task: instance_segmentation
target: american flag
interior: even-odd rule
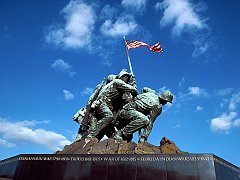
[[[150,46],[147,44],[143,42],[132,40],[127,40],[125,41],[128,49],[135,48],[139,48],[141,46],[145,46],[149,48],[149,50],[153,51],[154,52],[163,52],[162,47],[161,49],[160,43],[156,43],[155,45],[151,46]]]
[[[163,51],[159,42],[154,45],[149,47],[150,50],[154,52],[163,52]]]

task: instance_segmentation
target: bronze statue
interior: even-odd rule
[[[159,95],[153,90],[149,88],[143,88],[141,94],[137,95],[137,88],[135,79],[133,75],[129,73],[123,68],[117,76],[112,74],[108,76],[106,81],[104,80],[97,86],[94,93],[89,98],[86,108],[81,108],[75,115],[73,119],[80,124],[80,126],[76,140],[86,137],[90,138],[95,137],[100,140],[105,135],[110,138],[111,137],[117,140],[124,140],[131,141],[134,132],[139,131],[139,142],[143,142],[147,141],[148,137],[152,130],[154,121],[162,113],[162,107],[168,102],[172,103],[173,96],[170,91],[164,91]]]

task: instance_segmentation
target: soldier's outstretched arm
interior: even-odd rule
[[[131,85],[137,89],[136,80],[134,75],[131,75],[131,77],[129,83]]]
[[[153,93],[157,95],[156,91],[150,88],[146,87],[144,87],[141,92],[142,93],[152,92]]]
[[[134,86],[130,85],[119,79],[115,79],[117,80],[113,80],[115,81],[115,86],[116,84],[117,88],[123,90],[125,92],[137,92],[137,90]]]
[[[161,114],[162,110],[162,107],[160,106],[156,107],[154,107],[150,112],[149,117],[150,121],[152,121],[154,123],[157,117]]]

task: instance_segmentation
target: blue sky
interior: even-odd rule
[[[145,85],[159,92],[165,89],[171,90],[174,95],[173,104],[164,106],[163,111],[156,121],[152,132],[149,138],[149,142],[155,145],[159,145],[160,139],[165,136],[172,140],[179,146],[181,150],[193,153],[213,153],[239,166],[240,134],[240,85],[239,76],[240,28],[239,24],[240,10],[240,2],[236,0],[227,1],[219,0],[202,1],[194,0],[150,0],[89,1],[79,0],[26,1],[1,0],[0,5],[0,131],[0,159],[23,153],[51,153],[74,140],[79,125],[72,121],[72,117],[78,109],[85,106],[88,98],[97,84],[105,77],[110,74],[117,74],[123,68],[129,69],[123,42],[123,36],[131,40],[138,40],[152,45],[159,41],[164,51],[163,53],[153,53],[145,47],[130,50],[130,56],[139,92]],[[137,134],[133,139],[137,141]]]

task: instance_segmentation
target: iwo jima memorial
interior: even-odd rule
[[[0,161],[0,179],[29,179],[34,180],[39,179],[43,180],[48,179],[67,179],[71,180],[78,179],[86,179],[115,180],[119,179],[134,180],[146,179],[173,180],[240,180],[240,168],[212,154],[196,154],[184,152],[177,147],[174,142],[164,137],[160,140],[160,145],[156,146],[147,142],[155,120],[160,115],[165,104],[172,103],[173,97],[171,91],[164,91],[159,94],[154,90],[148,87],[144,87],[139,94],[133,72],[128,52],[130,48],[137,48],[141,46],[145,46],[150,50],[154,52],[162,52],[159,42],[152,46],[139,41],[129,41],[124,39],[130,72],[123,68],[118,75],[112,74],[107,76],[100,84],[96,86],[95,92],[90,97],[86,106],[82,108],[74,115],[73,120],[80,125],[76,139],[72,144],[66,145],[62,151],[58,151],[52,154],[22,154]],[[138,144],[132,141],[134,133],[138,133]]]

